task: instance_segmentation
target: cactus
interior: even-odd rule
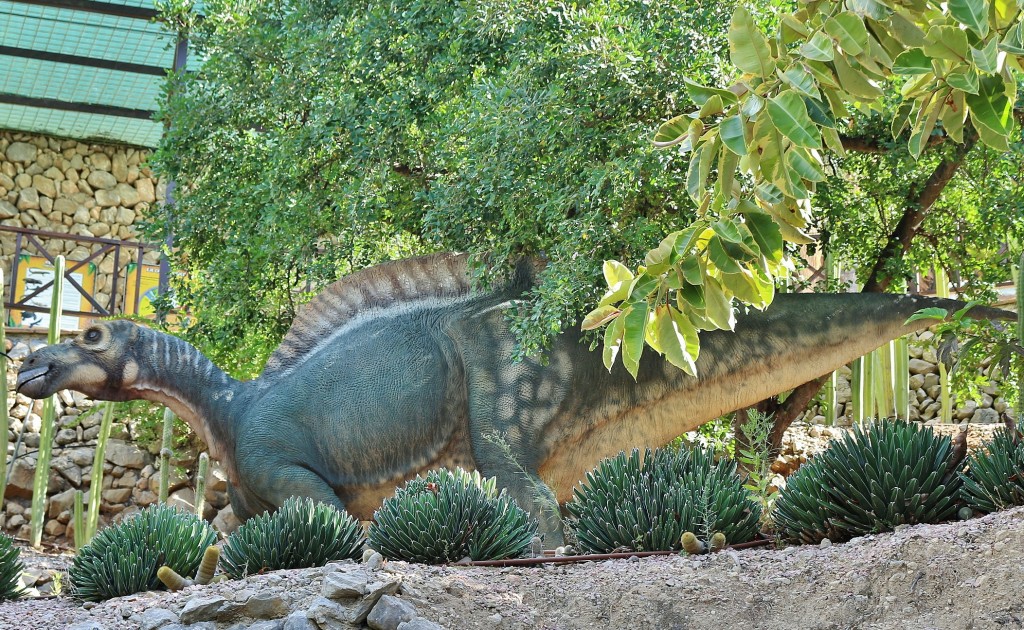
[[[705,549],[704,543],[698,539],[694,533],[688,531],[683,533],[680,540],[683,550],[687,553],[693,555],[698,555],[703,553]]]
[[[340,512],[332,506],[316,502],[308,498],[291,497],[274,513],[264,513],[248,520],[229,536],[220,554],[221,566],[231,578],[240,578],[265,570],[301,568],[321,566],[333,561],[360,557],[363,540],[361,525],[345,512]]]
[[[85,520],[85,530],[82,544],[86,546],[95,534],[100,522],[100,504],[101,500],[100,493],[103,489],[103,464],[107,456],[107,442],[110,438],[110,427],[114,421],[114,402],[108,402],[103,408],[103,418],[100,422],[100,433],[96,438],[96,451],[93,455],[92,462],[92,474],[89,478],[89,513]],[[79,549],[83,548],[76,543],[74,548]],[[76,540],[79,532],[75,529]]]
[[[574,499],[565,507],[575,518],[573,529],[582,550],[588,553],[608,553],[623,546],[635,551],[680,550],[682,532],[696,532],[701,539],[708,540],[713,532],[722,531],[731,541],[746,542],[757,536],[761,508],[744,487],[736,471],[736,462],[727,460],[715,462],[714,450],[698,448],[692,451],[667,449],[649,450],[642,456],[637,449],[602,461],[574,491]]]
[[[160,470],[158,500],[161,503],[165,503],[168,497],[169,487],[170,459],[172,455],[171,444],[173,437],[173,424],[174,414],[169,408],[165,408],[163,415],[163,426],[162,441],[160,453]]]
[[[727,542],[726,537],[723,532],[716,532],[712,537],[709,544],[710,550],[712,552],[717,552],[725,548]]]
[[[171,591],[177,591],[194,584],[201,585],[207,585],[212,581],[218,565],[220,554],[220,548],[215,545],[207,546],[194,579],[185,578],[170,567],[165,565],[160,567],[157,572],[157,578]]]
[[[32,546],[38,548],[41,542],[47,495],[54,430],[55,407],[57,403],[55,394],[44,399],[40,436],[40,444],[37,455],[37,461],[34,478],[30,525],[30,537]],[[55,258],[53,288],[49,321],[48,342],[52,346],[60,341],[60,323],[62,316],[62,298],[65,261],[63,255]]]
[[[68,574],[70,584],[69,593],[73,598],[88,601],[98,601],[153,589],[159,586],[158,569],[164,564],[180,575],[191,575],[196,573],[205,549],[216,541],[218,535],[210,526],[193,515],[166,505],[154,505],[128,518],[120,524],[103,529],[76,554]]]
[[[1015,506],[1024,505],[1024,440],[1018,431],[1011,432],[1006,429],[1000,429],[986,445],[985,449],[975,453],[969,458],[966,473],[962,474],[963,484],[962,493],[964,500],[972,510],[983,513],[988,513]]]
[[[197,517],[202,519],[205,505],[205,495],[209,464],[209,457],[208,453],[204,452],[199,455],[196,480],[195,483],[195,509]]]
[[[1017,333],[1017,343],[1019,347],[1024,347],[1024,252],[1022,252],[1017,268],[1016,289]],[[1017,399],[1016,403],[1017,419],[1016,427],[1024,427],[1024,364],[1019,364],[1019,368],[1017,376]]]
[[[74,544],[76,550],[80,550],[87,542],[85,539],[85,520],[83,517],[83,499],[84,495],[81,490],[77,490],[74,495],[73,510]]]
[[[482,479],[478,472],[470,473],[457,468],[453,471],[445,469],[433,470],[410,481],[392,497],[386,500],[375,514],[368,533],[369,544],[386,558],[434,564],[454,562],[468,557],[474,560],[494,560],[521,556],[528,552],[538,524],[504,492],[497,493],[495,478]]]
[[[13,539],[0,532],[0,602],[16,599],[22,595],[23,591],[18,582],[24,566],[20,559],[20,550],[13,545]]]
[[[7,375],[8,358],[6,352],[5,328],[6,324],[6,312],[3,305],[4,300],[0,299],[0,398],[3,402],[3,409],[0,413],[0,505],[2,505],[6,490],[7,482],[7,460],[9,444],[9,432],[10,428],[8,410],[9,409]],[[4,280],[4,273],[0,268],[0,292],[3,292]]]
[[[953,459],[951,439],[947,436],[937,436],[927,427],[900,421],[883,421],[864,427],[858,426],[841,440],[834,441],[827,450],[817,455],[790,477],[776,504],[773,520],[784,538],[807,543],[817,543],[826,538],[838,542],[860,535],[892,530],[896,525],[940,522],[956,516],[961,483]]]

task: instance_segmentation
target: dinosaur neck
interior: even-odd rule
[[[234,438],[232,428],[236,409],[245,407],[241,400],[245,396],[247,385],[228,376],[193,346],[178,338],[147,329],[141,329],[137,356],[138,374],[126,388],[130,398],[141,398],[165,405],[186,422],[206,443],[210,451],[210,456],[224,462]]]

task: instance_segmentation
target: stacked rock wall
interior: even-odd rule
[[[165,188],[154,176],[145,163],[148,153],[145,149],[121,146],[101,145],[0,130],[0,224],[78,236],[125,240],[138,239],[136,225],[152,205],[163,199]],[[94,293],[101,306],[108,303],[114,279],[115,252],[109,252],[92,262],[97,264]],[[44,244],[50,255],[64,254],[70,262],[83,260],[100,248],[102,244],[77,242],[70,239],[49,239]],[[9,281],[16,241],[15,233],[0,232],[0,266],[6,271],[5,282]],[[158,250],[146,252],[143,263],[154,264],[160,260]],[[133,260],[133,251],[128,255],[122,254],[117,263],[121,269]],[[33,248],[24,253],[39,255]]]

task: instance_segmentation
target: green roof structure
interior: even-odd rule
[[[175,64],[176,52],[180,57],[179,64],[184,62],[185,44],[178,45],[174,37],[154,21],[153,0],[0,0],[0,128],[76,139],[155,147],[164,128],[153,119],[165,75]]]

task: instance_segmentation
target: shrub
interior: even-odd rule
[[[566,507],[575,518],[574,531],[582,550],[592,553],[609,553],[621,547],[636,551],[680,550],[682,533],[689,531],[704,541],[709,541],[715,532],[722,532],[730,543],[746,542],[757,536],[761,507],[749,496],[737,474],[735,462],[730,460],[715,462],[715,451],[699,448],[692,451],[671,449],[645,450],[643,458],[635,448],[628,456],[623,452],[600,463],[574,491],[574,498]]]
[[[781,534],[787,539],[815,544],[828,537],[833,542],[844,541],[856,536],[887,531],[901,524],[932,523],[947,520],[956,515],[961,481],[951,468],[952,452],[951,439],[947,436],[937,436],[927,427],[900,421],[881,421],[867,427],[859,426],[804,465],[789,478],[775,505],[774,520]]]
[[[68,573],[70,582],[69,593],[76,599],[94,601],[155,589],[160,585],[157,575],[159,567],[166,564],[181,575],[194,575],[200,563],[204,549],[218,540],[215,530],[192,514],[162,504],[150,507],[130,517],[120,524],[103,529],[78,552]]]
[[[20,549],[13,545],[13,539],[0,532],[0,601],[16,599],[21,596],[22,592],[19,583],[19,578],[25,567],[20,559]]]
[[[264,570],[303,568],[321,566],[333,561],[357,557],[364,541],[362,527],[348,513],[308,498],[290,497],[273,513],[264,513],[248,520],[227,539],[221,554],[221,566],[230,577],[239,578]]]
[[[1024,441],[1016,431],[1012,433],[1002,428],[993,437],[984,451],[973,454],[968,461],[966,473],[962,475],[963,486],[962,493],[963,499],[972,510],[987,513],[1014,506],[1024,505]]]
[[[479,473],[457,468],[453,471],[445,469],[434,470],[409,482],[392,497],[386,500],[375,514],[368,533],[369,544],[387,558],[433,564],[455,562],[468,556],[473,560],[495,560],[521,556],[525,553],[537,531],[537,523],[503,491],[497,493],[495,478],[482,479]]]

